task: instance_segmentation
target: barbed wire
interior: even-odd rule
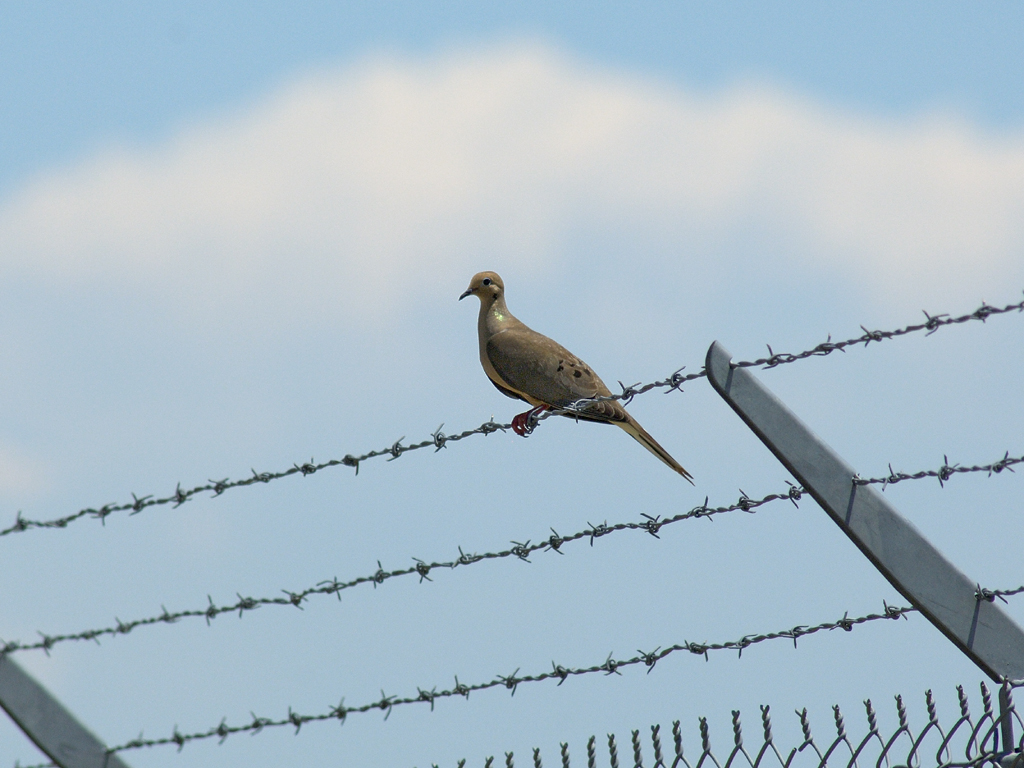
[[[105,523],[105,518],[116,512],[131,510],[131,516],[147,508],[170,504],[177,508],[198,494],[210,492],[216,497],[232,489],[265,483],[299,474],[306,476],[327,468],[339,466],[354,467],[357,475],[361,462],[380,456],[389,455],[392,460],[407,452],[433,446],[438,450],[450,442],[456,442],[477,434],[489,434],[493,432],[510,428],[512,424],[499,424],[491,420],[475,428],[453,435],[446,435],[441,432],[443,424],[432,435],[431,439],[408,445],[400,445],[405,438],[400,438],[391,447],[367,452],[358,456],[348,455],[341,459],[334,459],[317,463],[314,459],[277,472],[258,472],[252,469],[252,476],[239,479],[212,480],[189,489],[182,489],[180,482],[172,495],[160,497],[132,495],[133,501],[123,503],[111,503],[98,508],[86,508],[66,516],[44,521],[31,520],[23,517],[19,510],[14,524],[0,531],[0,536],[41,528],[63,528],[82,517],[93,517]]]
[[[974,312],[955,317],[946,314],[932,315],[925,311],[926,322],[902,327],[891,331],[869,330],[861,324],[860,328],[865,332],[860,336],[833,343],[830,334],[825,342],[798,353],[776,353],[766,344],[770,356],[748,361],[732,361],[733,367],[761,367],[767,369],[813,357],[827,356],[836,351],[844,351],[847,347],[863,344],[867,346],[872,342],[879,342],[926,330],[926,337],[943,327],[959,324],[975,320],[986,321],[988,317],[1011,312],[1024,312],[1024,301],[999,307],[993,307],[984,302]],[[608,400],[621,400],[627,403],[635,396],[657,388],[664,388],[670,391],[678,389],[680,385],[707,376],[703,366],[699,372],[683,375],[684,366],[666,379],[643,385],[624,386],[620,381],[621,394],[578,401],[577,405]]]
[[[378,585],[391,578],[418,575],[421,581],[430,580],[430,572],[436,569],[450,569],[483,561],[514,557],[527,562],[529,556],[539,551],[560,551],[562,544],[588,539],[592,547],[594,539],[621,531],[645,531],[656,537],[662,527],[685,520],[741,511],[753,514],[762,506],[786,498],[796,505],[805,492],[803,488],[788,482],[789,489],[754,499],[741,490],[739,499],[732,504],[713,507],[708,506],[708,499],[688,511],[665,518],[640,513],[644,521],[594,524],[572,534],[561,536],[552,528],[552,536],[542,541],[512,541],[512,547],[494,552],[467,554],[459,546],[459,557],[453,560],[428,562],[415,558],[412,566],[385,571],[378,560],[377,571],[342,582],[334,578],[300,590],[282,590],[283,596],[267,597],[244,597],[237,592],[238,602],[218,605],[208,595],[208,606],[171,612],[162,606],[161,614],[128,621],[117,620],[115,625],[64,634],[47,634],[39,631],[39,641],[29,642],[0,640],[0,657],[17,651],[40,650],[47,652],[59,643],[87,640],[99,642],[99,638],[128,634],[138,627],[174,623],[187,618],[204,618],[207,623],[224,613],[238,613],[239,617],[262,606],[292,606],[300,608],[311,597],[319,595],[339,595],[344,590],[367,584]],[[1024,457],[1012,459],[1006,451],[1004,458],[991,464],[966,467],[950,465],[947,457],[939,470],[920,471],[912,474],[894,472],[890,466],[890,477],[853,480],[858,485],[879,484],[886,485],[902,481],[937,477],[942,485],[954,473],[987,472],[989,477],[1024,461]],[[1003,594],[985,590],[987,594],[1001,598]]]
[[[1013,466],[1024,462],[1024,456],[1018,457],[1010,457],[1008,450],[1002,459],[986,465],[962,466],[958,464],[950,465],[947,455],[943,455],[944,463],[938,470],[929,470],[921,471],[911,474],[900,472],[895,472],[889,463],[889,476],[885,477],[863,479],[858,477],[853,480],[856,485],[882,484],[884,492],[885,487],[905,480],[914,480],[929,477],[934,477],[938,479],[941,487],[954,475],[964,473],[986,472],[990,477],[994,474],[998,474],[1005,470],[1014,472]]]
[[[518,669],[508,675],[499,675],[489,681],[471,684],[460,683],[456,675],[454,687],[438,691],[436,685],[428,691],[417,686],[417,694],[400,697],[381,692],[381,699],[355,706],[346,706],[343,700],[325,712],[314,714],[302,714],[288,707],[288,715],[277,719],[252,715],[252,722],[239,725],[228,725],[225,717],[218,725],[203,731],[182,734],[176,725],[170,736],[152,739],[139,737],[108,749],[109,753],[174,744],[181,750],[186,743],[217,737],[222,744],[232,734],[248,732],[254,735],[268,728],[294,726],[297,734],[305,724],[333,720],[343,723],[349,715],[378,711],[384,712],[386,720],[394,707],[412,704],[429,704],[432,712],[436,700],[460,696],[468,699],[471,692],[503,687],[514,694],[519,685],[557,679],[559,686],[571,677],[602,673],[606,675],[621,674],[620,669],[643,664],[650,673],[658,662],[675,653],[685,651],[708,659],[710,652],[736,650],[741,658],[744,649],[760,643],[782,639],[792,640],[795,648],[799,639],[819,632],[842,629],[848,632],[858,625],[881,620],[897,620],[918,609],[908,606],[891,606],[883,602],[883,612],[850,618],[847,611],[839,620],[810,626],[800,625],[784,630],[759,634],[746,635],[738,640],[713,643],[692,643],[687,641],[647,652],[638,650],[636,656],[614,660],[611,653],[603,663],[580,668],[568,667],[552,662],[552,670],[520,676]]]
[[[415,558],[413,566],[385,571],[378,560],[378,571],[343,582],[335,578],[298,591],[282,590],[284,596],[254,598],[238,595],[238,602],[219,606],[208,596],[208,604],[205,608],[168,612],[164,606],[161,614],[125,622],[116,619],[116,625],[73,633],[48,635],[40,632],[41,639],[34,642],[0,641],[0,657],[17,651],[42,650],[47,653],[57,644],[72,641],[92,640],[98,643],[101,637],[125,635],[139,627],[174,623],[185,618],[204,618],[207,623],[221,614],[237,612],[240,618],[247,612],[263,606],[293,606],[301,609],[304,602],[316,595],[336,595],[340,601],[341,591],[369,583],[375,587],[389,579],[418,574],[421,583],[425,580],[430,581],[430,572],[436,569],[451,569],[484,561],[512,558],[528,562],[531,555],[540,551],[553,551],[564,554],[560,549],[566,544],[588,539],[592,547],[594,540],[620,531],[643,531],[659,539],[659,531],[666,526],[688,519],[707,518],[734,511],[742,511],[753,514],[762,506],[778,500],[788,499],[796,506],[805,491],[790,483],[788,490],[752,499],[744,491],[734,504],[715,507],[708,506],[708,500],[686,512],[665,518],[643,514],[644,521],[632,522],[589,524],[585,529],[563,536],[551,528],[552,536],[540,541],[511,542],[513,547],[495,552],[467,554],[459,546],[459,557],[453,560],[429,563]]]
[[[1018,587],[1013,589],[997,590],[990,590],[977,585],[975,593],[976,600],[984,600],[988,602],[993,602],[998,598],[1003,602],[1008,604],[1005,597],[1024,593],[1024,586]]]
[[[926,323],[913,324],[891,331],[870,331],[862,325],[863,335],[856,338],[834,343],[829,340],[814,349],[795,354],[784,353],[780,354],[773,353],[769,345],[769,357],[751,361],[745,361],[734,363],[739,367],[763,366],[769,368],[812,356],[825,355],[837,350],[861,343],[868,344],[873,341],[877,342],[927,330],[927,337],[943,327],[978,320],[985,322],[990,316],[1013,312],[1024,312],[1024,301],[999,307],[993,307],[983,301],[981,306],[973,312],[955,317],[944,314],[932,316],[927,311],[922,311],[926,318]]]
[[[252,472],[252,476],[233,480],[229,478],[214,480],[186,489],[179,483],[172,494],[159,497],[153,494],[140,496],[133,493],[131,502],[109,503],[98,508],[88,507],[69,515],[48,520],[34,520],[23,517],[19,510],[12,525],[0,530],[0,537],[33,529],[61,529],[82,518],[95,518],[104,523],[107,517],[116,512],[129,511],[133,515],[152,507],[167,505],[177,508],[199,494],[210,492],[215,498],[232,489],[270,482],[295,475],[307,476],[328,468],[343,466],[354,468],[357,475],[362,462],[386,455],[391,462],[408,452],[433,447],[436,453],[448,445],[478,434],[486,435],[511,428],[511,423],[501,424],[491,419],[477,427],[454,435],[443,434],[443,422],[429,438],[410,445],[403,445],[404,435],[389,446],[357,455],[347,454],[343,458],[317,462],[313,459],[279,471]],[[735,366],[772,368],[811,357],[824,356],[851,346],[887,340],[922,331],[929,335],[944,327],[977,320],[985,322],[990,316],[1013,312],[1024,312],[1024,301],[999,308],[984,303],[973,312],[955,318],[946,314],[934,315],[924,312],[927,321],[889,331],[871,330],[861,326],[864,333],[860,336],[833,343],[830,333],[825,342],[798,353],[775,353],[768,344],[769,356],[750,361],[736,361]],[[635,397],[653,390],[680,391],[683,384],[706,377],[703,367],[695,373],[683,374],[684,365],[664,379],[645,384],[624,385],[619,381],[622,392],[606,397],[579,401],[572,408],[542,413],[531,419],[531,427],[550,416],[582,410],[589,404],[609,400],[620,400],[627,404]]]

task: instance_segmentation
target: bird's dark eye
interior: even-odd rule
[[[489,286],[492,282],[490,278],[484,278],[481,283],[485,286]]]

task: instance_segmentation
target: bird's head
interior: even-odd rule
[[[460,300],[475,294],[485,306],[492,303],[503,295],[504,286],[500,276],[493,272],[486,271],[474,275],[467,290],[459,298]]]

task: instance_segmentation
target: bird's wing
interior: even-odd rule
[[[488,379],[499,392],[510,398],[518,400],[523,400],[523,398],[518,394],[506,388],[493,379],[488,372]]]
[[[517,328],[500,332],[488,339],[486,347],[487,356],[495,372],[501,380],[495,385],[519,394],[528,401],[564,408],[579,400],[610,395],[610,391],[587,364],[553,340],[527,328]],[[629,417],[618,402],[607,401],[590,405],[585,413],[598,421],[623,421]]]
[[[494,373],[501,381],[494,381],[492,373],[487,371],[500,391],[512,393],[534,405],[544,404],[564,408],[582,399],[609,396],[610,391],[588,365],[551,339],[524,327],[499,332],[487,340],[486,353]],[[692,483],[691,475],[632,417],[617,400],[588,404],[582,412],[565,414],[583,420],[617,424],[662,461]]]

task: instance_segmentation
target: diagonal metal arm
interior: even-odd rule
[[[977,584],[966,577],[874,488],[853,483],[857,473],[805,425],[747,369],[731,366],[731,355],[716,341],[707,352],[706,367],[710,383],[883,575],[945,635],[995,681],[1024,679],[1024,631],[997,605],[977,596]]]
[[[56,764],[62,768],[129,768],[117,755],[107,753],[106,747],[68,712],[59,701],[9,657],[0,656],[0,705],[33,742]]]

